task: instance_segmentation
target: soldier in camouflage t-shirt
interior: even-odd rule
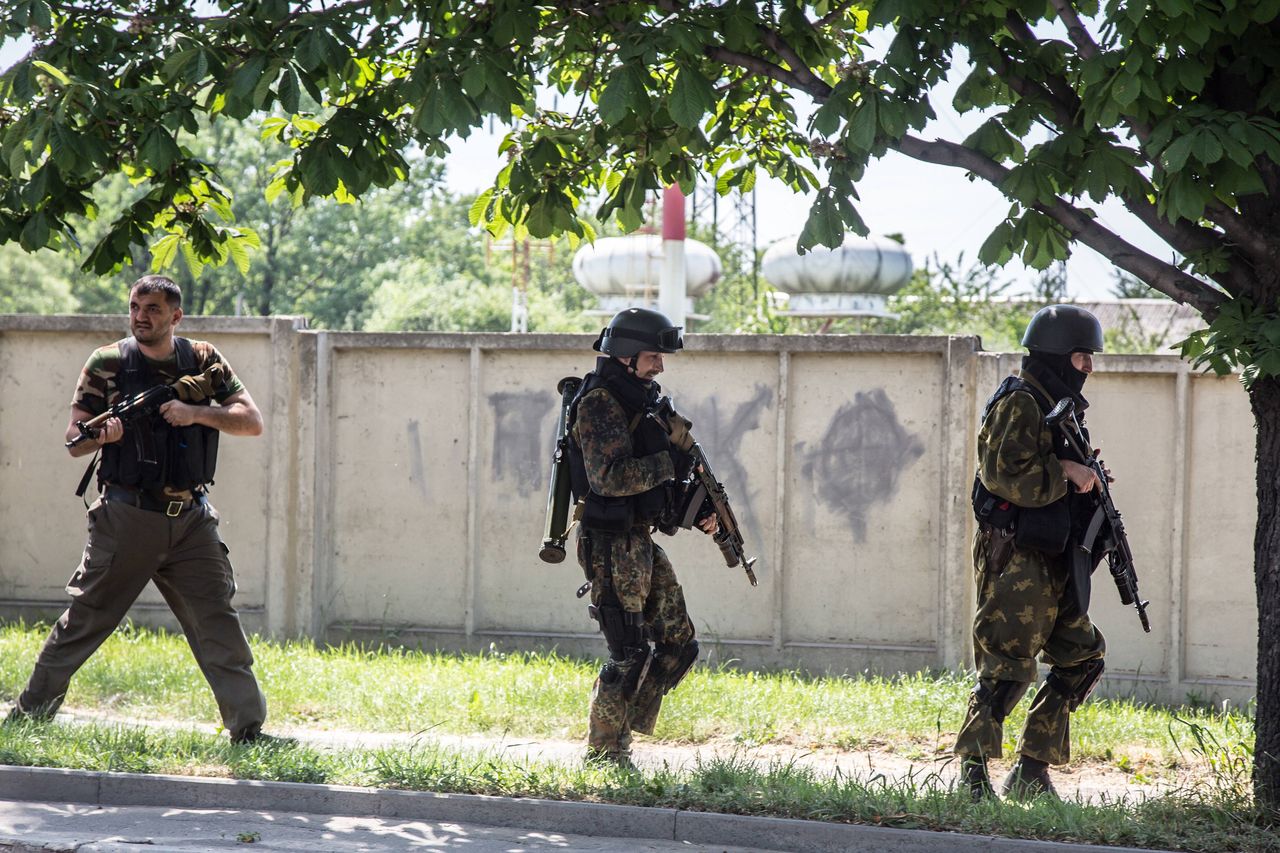
[[[100,497],[88,510],[89,536],[81,562],[65,588],[73,601],[54,626],[9,718],[51,718],[62,703],[74,674],[118,625],[147,584],[154,583],[174,613],[215,696],[224,725],[234,743],[261,741],[267,705],[252,670],[253,658],[232,600],[236,586],[227,548],[218,532],[219,515],[205,497],[216,463],[218,434],[254,436],[262,432],[262,416],[246,389],[212,345],[175,336],[174,331],[182,318],[181,293],[175,282],[160,276],[145,276],[130,291],[131,337],[95,350],[84,367],[71,404],[71,421],[65,434],[72,457],[101,451],[98,479]],[[149,413],[133,418],[120,411],[89,429],[86,441],[80,424],[107,413],[111,406],[159,386],[171,386],[176,396]]]
[[[1016,379],[1006,380],[987,406],[978,438],[975,503],[984,503],[972,549],[978,602],[973,628],[974,657],[979,676],[954,748],[962,760],[962,778],[974,800],[995,795],[987,773],[987,758],[1001,758],[1004,720],[1038,677],[1037,658],[1052,667],[1029,709],[1017,760],[1001,788],[1008,797],[1025,798],[1041,794],[1056,795],[1046,768],[1069,761],[1069,714],[1088,696],[1101,674],[1106,642],[1069,586],[1068,556],[1072,490],[1079,496],[1101,486],[1091,468],[1059,456],[1053,430],[1044,421],[1049,408],[1064,396],[1074,398],[1078,412],[1089,406],[1080,393],[1092,366],[1092,353],[1102,350],[1102,330],[1094,316],[1074,306],[1050,306],[1035,315],[1022,341],[1031,351]],[[1030,524],[1028,513],[1064,504],[1055,527],[1067,549],[1055,552],[1027,544],[1017,528]]]

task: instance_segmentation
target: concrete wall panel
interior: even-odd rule
[[[240,606],[248,629],[317,637],[397,638],[447,648],[547,648],[596,654],[602,645],[573,590],[583,581],[573,555],[557,566],[539,561],[558,380],[591,368],[590,336],[335,333],[306,331],[289,318],[186,318],[184,332],[213,342],[227,356],[264,412],[267,436],[224,439],[214,497],[237,570]],[[737,508],[761,582],[754,590],[699,533],[658,538],[675,564],[708,658],[819,671],[963,666],[973,594],[969,555],[973,439],[980,406],[1018,356],[979,353],[974,339],[818,336],[692,336],[660,381],[689,417]],[[1093,616],[1108,638],[1110,691],[1182,700],[1188,691],[1245,698],[1252,689],[1256,616],[1252,576],[1254,510],[1253,429],[1247,398],[1235,380],[1196,375],[1174,357],[1103,357],[1089,386],[1091,430],[1116,474],[1115,496],[1128,528],[1154,631],[1143,635],[1132,609],[1121,608],[1105,567],[1094,576]],[[90,350],[123,334],[123,317],[0,317],[0,595],[0,614],[55,615],[66,603],[62,588],[84,545],[83,509],[71,494],[84,464],[68,458],[60,445],[71,389]],[[173,623],[152,590],[131,614],[140,621]]]
[[[1193,484],[1189,499],[1186,542],[1185,621],[1185,681],[1200,682],[1200,695],[1212,694],[1222,682],[1252,682],[1256,671],[1257,614],[1253,567],[1253,544],[1256,521],[1255,437],[1248,399],[1235,377],[1199,376],[1191,384],[1192,418],[1189,480]]]
[[[808,354],[793,356],[790,399],[786,531],[787,538],[786,640],[815,643],[842,642],[925,645],[936,642],[937,527],[941,361],[936,355],[861,354],[836,357]]]
[[[469,362],[466,350],[339,349],[334,352],[330,414],[321,427],[332,432],[331,456],[317,468],[332,478],[332,530],[326,535],[333,544],[330,575],[322,584],[320,605],[329,622],[396,626],[404,624],[461,627],[465,608],[465,581],[470,555],[466,546],[469,431]]]

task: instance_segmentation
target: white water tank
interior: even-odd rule
[[[599,298],[600,310],[594,313],[611,315],[628,307],[646,307],[657,310],[659,286],[663,263],[663,238],[656,234],[640,234],[620,237],[599,238],[593,243],[583,243],[573,258],[572,269],[577,282]],[[688,305],[688,314],[692,317],[692,299],[708,292],[721,275],[723,265],[713,248],[696,240],[684,240]]]
[[[761,269],[763,276],[776,289],[790,296],[785,313],[797,316],[890,316],[886,309],[886,297],[902,288],[910,279],[913,267],[910,255],[902,245],[892,239],[877,237],[862,237],[851,233],[846,235],[841,246],[834,250],[820,245],[801,256],[796,250],[796,238],[789,238],[774,244],[764,253]]]

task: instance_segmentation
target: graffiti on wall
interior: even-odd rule
[[[742,450],[743,440],[748,433],[760,428],[762,415],[770,411],[774,400],[774,390],[763,383],[756,383],[751,399],[735,404],[723,404],[718,394],[713,394],[703,400],[677,401],[676,407],[694,423],[692,434],[702,446],[718,477],[725,485],[734,509],[734,514],[744,526],[744,533],[757,538],[757,548],[761,530],[753,499],[760,490],[760,485],[749,480]]]
[[[407,426],[410,475],[410,479],[424,500],[428,497],[422,441],[420,431],[419,421],[415,419],[410,419]]]
[[[492,458],[494,479],[508,481],[513,485],[517,494],[523,499],[537,493],[544,487],[546,473],[543,469],[549,464],[550,452],[549,439],[543,440],[555,426],[544,427],[544,421],[554,416],[559,397],[545,390],[498,391],[487,395],[494,421]]]
[[[865,392],[856,392],[853,402],[842,405],[833,415],[821,440],[813,448],[797,442],[795,457],[802,466],[803,476],[812,486],[817,501],[847,519],[856,542],[865,541],[868,517],[878,507],[888,503],[898,490],[900,477],[925,451],[924,442],[901,426],[894,407],[882,387]]]

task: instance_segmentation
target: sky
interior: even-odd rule
[[[969,180],[962,170],[918,162],[893,151],[871,165],[857,188],[861,198],[857,206],[872,235],[901,234],[917,268],[936,255],[941,261],[952,263],[963,253],[966,267],[976,259],[978,248],[1008,210],[1010,202],[983,180]],[[446,159],[446,185],[457,193],[474,193],[489,187],[502,162],[497,152],[504,130],[486,128],[465,139],[450,140],[452,152]],[[811,198],[795,193],[780,182],[761,176],[756,189],[757,238],[761,248],[783,239],[794,239],[806,219]],[[1076,243],[1067,266],[1068,294],[1073,298],[1090,299],[1110,296],[1114,266],[1089,248]],[[965,72],[959,61],[949,80],[932,97],[937,118],[919,135],[925,138],[945,138],[960,142],[985,119],[979,114],[958,115],[951,107],[952,93]],[[1162,259],[1172,259],[1171,249],[1115,201],[1095,207],[1100,222],[1140,248]],[[1037,274],[1013,260],[1004,269],[1004,278],[1015,283],[1011,291],[1027,291]],[[0,68],[8,67],[25,48],[11,42],[0,47]],[[869,53],[882,50],[888,39],[882,37]]]

